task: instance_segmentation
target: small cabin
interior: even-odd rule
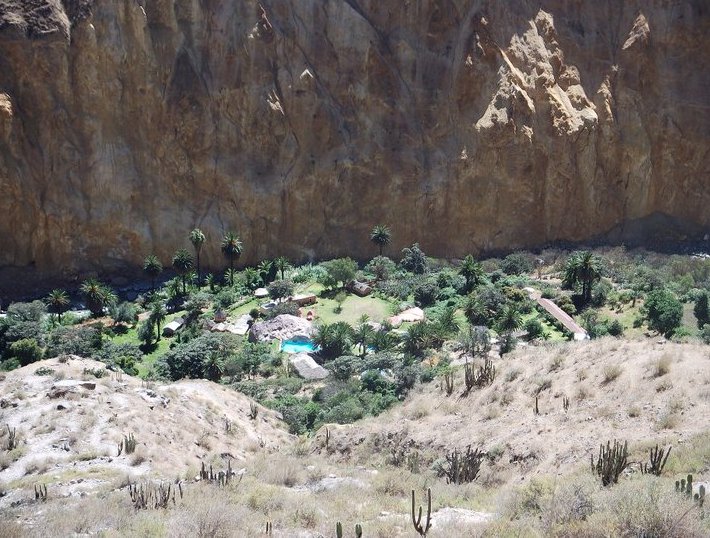
[[[184,326],[185,322],[184,318],[177,318],[165,325],[162,332],[163,336],[169,337],[174,336],[174,334]]]

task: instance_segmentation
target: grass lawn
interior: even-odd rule
[[[598,310],[600,320],[616,320],[620,321],[624,328],[624,334],[629,337],[639,336],[643,336],[647,328],[644,323],[641,327],[635,328],[633,326],[633,322],[639,313],[639,311],[642,301],[636,301],[636,306],[632,308],[630,304],[624,305],[619,313],[606,306]]]
[[[380,322],[391,316],[392,303],[374,296],[361,297],[349,293],[342,305],[342,313],[336,313],[337,302],[329,297],[324,297],[320,295],[323,291],[323,286],[319,284],[312,284],[298,290],[298,293],[315,293],[318,297],[318,301],[314,306],[306,308],[314,311],[317,320],[328,324],[340,321],[344,321],[354,325],[364,313],[368,315],[371,321]]]
[[[139,377],[144,377],[149,371],[152,365],[163,355],[168,351],[172,338],[162,336],[157,346],[149,353],[145,354],[142,361],[136,365]],[[135,328],[130,329],[124,334],[113,337],[111,341],[117,344],[128,343],[140,346],[141,342],[138,338],[138,324]],[[162,327],[169,323],[175,319],[184,315],[185,311],[182,311],[167,315]]]

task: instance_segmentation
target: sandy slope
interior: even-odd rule
[[[225,459],[232,458],[232,467],[238,469],[251,451],[274,451],[291,444],[292,439],[274,413],[260,406],[256,421],[249,418],[251,399],[226,387],[202,380],[188,380],[166,385],[147,383],[131,376],[111,374],[98,380],[83,369],[104,368],[100,362],[72,357],[65,364],[56,359],[45,360],[5,374],[0,386],[0,424],[4,430],[0,442],[8,467],[0,472],[0,483],[11,493],[0,499],[0,506],[12,502],[15,495],[39,482],[51,482],[54,489],[69,494],[88,490],[112,480],[120,481],[148,473],[169,477],[194,476],[201,459],[222,466]],[[6,425],[17,430],[20,458],[13,462],[4,449],[8,438]],[[137,447],[134,454],[118,456],[117,444],[129,433],[136,435]],[[53,375],[35,375],[40,367],[54,370]]]

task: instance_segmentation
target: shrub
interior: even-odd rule
[[[365,267],[365,272],[375,277],[376,280],[381,281],[387,280],[397,272],[397,265],[389,258],[385,256],[377,256],[370,261]]]
[[[418,243],[414,243],[411,247],[407,247],[402,250],[402,258],[400,262],[400,266],[407,271],[417,274],[424,274],[428,268],[428,262],[425,254],[420,248]]]
[[[23,339],[12,343],[9,348],[11,358],[13,357],[17,359],[23,367],[41,359],[43,354],[41,349],[35,339]]]
[[[703,342],[706,344],[710,345],[710,324],[705,324],[700,332],[700,336]]]
[[[293,282],[286,280],[275,280],[269,284],[267,288],[269,293],[270,297],[275,300],[288,297],[294,294],[294,286]]]
[[[421,281],[415,286],[413,291],[415,303],[417,306],[424,307],[429,306],[435,303],[439,294],[439,288],[436,282],[427,278],[426,280]]]
[[[299,308],[297,304],[293,302],[284,302],[286,303],[281,303],[268,310],[264,317],[267,319],[272,319],[280,315],[285,314],[294,315],[298,315]]]
[[[354,279],[357,271],[357,263],[350,258],[340,258],[324,262],[322,265],[326,272],[319,280],[326,288],[331,288],[335,287],[340,283],[343,288]]]
[[[624,328],[622,323],[617,319],[610,321],[607,325],[607,330],[610,335],[617,337],[622,336],[624,332]]]
[[[533,318],[526,321],[524,327],[526,331],[528,339],[533,340],[542,337],[544,333],[544,329],[542,324],[537,318]]]
[[[103,343],[102,339],[103,329],[103,325],[99,323],[95,323],[87,326],[73,327],[57,327],[50,336],[46,353],[46,357],[54,357],[59,355],[70,354],[86,357],[93,355],[95,351],[101,349]]]
[[[114,323],[132,324],[138,322],[138,308],[133,303],[127,302],[123,302],[110,307],[110,314],[114,321]]]
[[[164,357],[158,361],[156,366],[159,374],[175,381],[184,378],[202,378],[207,377],[207,369],[210,363],[208,359],[216,355],[222,358],[226,357],[234,347],[234,338],[230,335],[207,333],[178,346],[166,353]]]
[[[364,362],[361,358],[353,356],[345,355],[337,358],[328,364],[327,368],[332,374],[334,379],[342,381],[348,381],[353,375],[362,371]]]
[[[682,305],[678,299],[669,291],[664,289],[660,289],[650,292],[644,305],[645,313],[649,328],[670,337],[676,328],[680,326],[682,318]]]
[[[530,256],[521,252],[515,252],[505,257],[500,264],[500,267],[503,272],[508,275],[519,275],[531,272],[533,268],[532,260]]]
[[[694,309],[694,314],[696,318],[697,322],[698,328],[702,329],[706,324],[710,323],[710,308],[708,304],[708,293],[705,291],[699,294],[695,302]]]

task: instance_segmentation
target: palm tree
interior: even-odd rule
[[[185,249],[179,249],[175,254],[172,260],[172,266],[180,276],[182,281],[182,290],[183,296],[186,292],[186,275],[193,269],[193,259],[190,253]]]
[[[144,259],[143,269],[146,274],[151,280],[151,290],[154,291],[155,289],[155,281],[160,274],[162,273],[163,269],[163,265],[156,256],[151,254]]]
[[[360,318],[356,327],[355,327],[353,335],[355,344],[361,349],[361,358],[366,355],[368,346],[369,346],[374,336],[374,329],[369,322],[369,317],[367,314],[363,314]]]
[[[497,329],[500,334],[511,334],[522,326],[522,321],[520,313],[514,305],[508,305],[505,306],[497,320]]]
[[[224,370],[224,362],[218,353],[214,352],[204,358],[203,365],[204,376],[209,380],[214,382],[218,382],[223,374]]]
[[[392,236],[391,231],[388,226],[382,225],[375,225],[370,234],[370,239],[374,244],[378,246],[379,250],[379,255],[381,256],[383,252],[383,248],[391,243]]]
[[[485,273],[480,263],[477,262],[471,254],[470,254],[465,257],[459,270],[459,274],[465,278],[466,282],[465,290],[467,293],[473,290],[483,282],[485,278]]]
[[[247,287],[251,290],[258,288],[261,284],[263,282],[259,273],[256,268],[250,267],[246,267],[243,272],[244,280]]]
[[[49,312],[57,315],[58,322],[61,324],[61,315],[68,310],[70,303],[70,299],[66,291],[61,289],[53,289],[45,300],[48,307]]]
[[[150,324],[155,326],[157,335],[156,340],[160,342],[161,329],[161,325],[164,321],[167,314],[164,306],[161,301],[155,301],[151,306],[148,320]]]
[[[567,261],[563,282],[566,286],[573,287],[581,283],[582,288],[582,299],[585,304],[591,300],[591,295],[593,284],[601,279],[602,266],[600,258],[589,251],[574,252]]]
[[[274,272],[276,268],[273,262],[269,260],[263,260],[258,264],[257,269],[265,285],[269,284],[273,279],[275,275]]]
[[[195,249],[196,255],[196,265],[198,281],[198,284],[201,283],[200,256],[201,249],[206,239],[204,234],[199,228],[195,228],[190,232],[189,237],[190,241]]]
[[[233,270],[234,262],[241,255],[243,246],[241,241],[238,235],[232,232],[227,232],[224,236],[222,241],[221,248],[223,254],[229,261],[231,270]],[[230,278],[230,286],[233,286],[233,277]]]
[[[285,256],[280,256],[274,260],[274,264],[276,268],[281,274],[281,280],[285,280],[285,271],[291,267],[289,260]]]
[[[109,287],[92,278],[83,282],[80,288],[80,292],[84,295],[86,301],[86,305],[93,315],[97,316],[100,315],[105,307],[116,302],[116,295]]]

